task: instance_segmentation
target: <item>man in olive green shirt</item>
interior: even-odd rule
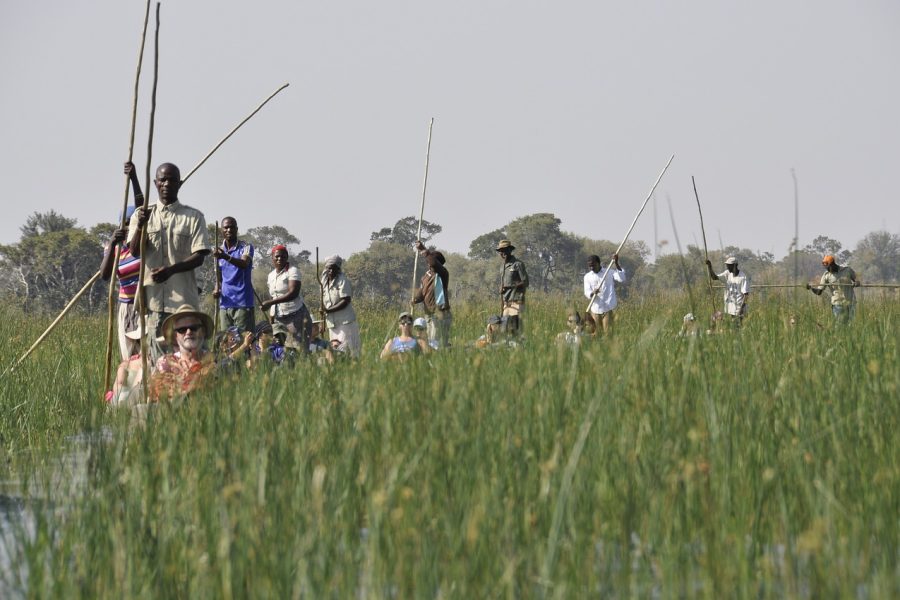
[[[502,316],[505,321],[505,331],[510,335],[516,337],[521,333],[521,321],[525,303],[525,293],[529,283],[528,276],[524,264],[511,253],[515,248],[509,240],[501,240],[496,249],[504,263],[502,275],[500,293],[503,307]]]
[[[211,250],[209,243],[206,222],[203,213],[179,202],[178,193],[181,183],[180,171],[174,164],[164,163],[157,168],[155,181],[160,201],[147,209],[137,208],[131,219],[128,237],[133,254],[142,258],[146,271],[144,290],[148,315],[147,329],[156,337],[160,336],[162,322],[182,305],[189,305],[196,309],[201,305],[194,270],[202,265],[205,257]],[[141,256],[140,238],[142,230],[146,230],[145,245]],[[154,347],[154,354],[160,349]]]

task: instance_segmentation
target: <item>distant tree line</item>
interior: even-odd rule
[[[532,292],[579,297],[587,255],[596,254],[606,262],[617,247],[616,242],[587,238],[561,230],[562,221],[550,213],[538,213],[514,219],[502,228],[483,233],[471,241],[467,255],[445,252],[451,276],[450,294],[456,301],[487,300],[496,296],[501,267],[494,250],[499,239],[510,239],[517,247],[515,253],[528,267]],[[20,228],[19,242],[0,246],[0,296],[28,312],[60,310],[98,269],[102,255],[116,225],[104,222],[89,228],[78,226],[77,221],[52,211],[32,214]],[[833,253],[840,264],[850,264],[864,281],[897,282],[900,277],[900,235],[876,230],[865,236],[852,251],[833,238],[819,236],[803,248],[791,248],[778,260],[773,254],[728,245],[708,253],[716,269],[726,256],[736,256],[742,268],[747,270],[756,282],[785,283],[798,282],[812,281],[821,274],[821,257]],[[353,282],[357,297],[396,306],[410,297],[418,220],[412,215],[371,233],[369,248],[346,257],[345,269]],[[681,254],[666,254],[650,264],[650,248],[642,241],[628,241],[621,253],[620,262],[630,275],[630,284],[621,288],[621,295],[679,289],[687,285],[702,285],[706,276],[703,249],[689,244]],[[299,267],[304,278],[303,293],[312,307],[318,306],[318,289],[312,253],[301,247],[301,240],[280,224],[243,229],[239,236],[257,248],[253,281],[263,294],[270,265],[266,252],[277,243],[288,247],[292,264]],[[105,308],[107,286],[101,280],[87,293],[82,306],[90,312]],[[210,309],[214,272],[211,258],[198,272],[198,280]],[[443,229],[439,224],[423,221],[421,237],[426,244]],[[425,265],[420,260],[415,281],[424,273]],[[210,223],[210,241],[215,238],[215,225]]]

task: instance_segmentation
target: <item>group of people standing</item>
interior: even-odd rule
[[[133,163],[125,163],[136,205],[128,210],[129,226],[115,231],[101,266],[102,277],[109,280],[114,271],[119,283],[118,336],[125,378],[140,348],[141,333],[136,303],[139,274],[143,261],[147,332],[150,354],[159,373],[189,373],[203,371],[196,366],[205,355],[204,343],[215,335],[216,324],[199,310],[200,298],[195,272],[211,252],[216,262],[216,282],[213,292],[224,329],[243,336],[242,350],[270,334],[274,343],[303,354],[323,349],[355,358],[361,355],[361,338],[352,299],[352,284],[342,270],[343,260],[338,254],[327,258],[320,274],[321,319],[315,322],[302,297],[300,269],[290,264],[288,249],[279,243],[270,250],[272,269],[267,276],[268,298],[263,300],[253,288],[254,246],[240,239],[237,219],[228,215],[222,221],[222,244],[211,249],[204,213],[180,202],[181,175],[177,166],[166,162],[157,168],[155,180],[159,202],[146,208]],[[399,316],[400,334],[385,345],[382,356],[450,347],[452,318],[449,294],[449,276],[444,255],[417,240],[416,247],[428,267],[410,301],[411,308],[421,303],[424,313],[424,336],[413,336],[414,320],[408,311]],[[500,286],[501,312],[489,320],[486,337],[516,340],[521,335],[529,279],[525,265],[513,253],[516,247],[508,240],[501,240],[495,248],[503,264]],[[595,332],[611,333],[617,301],[616,286],[628,281],[615,253],[607,269],[596,254],[588,257],[582,290],[590,302],[584,318]],[[822,260],[826,269],[819,286],[806,286],[818,295],[830,285],[834,316],[846,322],[853,316],[854,301],[853,287],[860,285],[852,268],[838,266],[831,255]],[[707,260],[709,278],[725,283],[725,313],[739,326],[747,311],[751,277],[740,269],[734,256],[725,260],[726,271],[716,274]],[[265,321],[256,323],[256,305],[265,312]]]

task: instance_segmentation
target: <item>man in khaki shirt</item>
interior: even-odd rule
[[[146,228],[146,238],[142,259],[149,276],[145,277],[144,286],[148,318],[148,330],[156,337],[160,336],[162,322],[182,305],[189,305],[198,310],[200,301],[194,270],[202,265],[205,257],[211,250],[209,243],[205,218],[201,212],[179,202],[178,193],[181,183],[180,171],[174,164],[164,163],[157,168],[155,182],[160,200],[148,209],[138,208],[132,217],[129,229],[129,238],[133,254],[140,256],[140,239],[142,230]]]

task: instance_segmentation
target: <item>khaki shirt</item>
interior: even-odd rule
[[[503,300],[507,302],[515,302],[524,303],[525,299],[525,291],[528,286],[529,280],[524,264],[513,256],[510,256],[510,260],[504,264],[501,285],[506,288],[522,282],[525,284],[520,288],[510,289],[503,293]]]
[[[324,290],[324,305],[327,310],[336,304],[343,298],[351,298],[352,294],[352,286],[349,280],[344,273],[340,273],[337,277],[329,281],[323,274],[322,281]],[[332,329],[338,326],[345,325],[356,321],[356,316],[352,304],[348,304],[346,307],[336,312],[326,314],[326,325]]]
[[[187,260],[193,253],[210,249],[205,218],[200,211],[176,201],[168,205],[155,203],[146,224],[146,240],[142,258],[146,271],[144,285],[148,310],[154,312],[174,313],[181,305],[187,304],[199,309],[200,302],[194,270],[173,274],[163,283],[155,284],[149,274],[152,269],[170,265]],[[130,221],[128,239],[132,238],[137,228],[137,213]]]
[[[826,271],[822,276],[820,282],[821,286],[831,286],[831,302],[832,306],[851,306],[855,301],[855,294],[852,285],[856,279],[856,275],[853,269],[847,266],[839,267],[837,273],[833,273]]]

